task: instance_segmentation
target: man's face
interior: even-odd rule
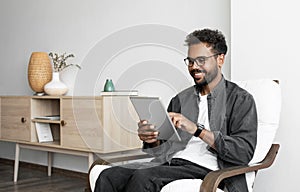
[[[188,67],[188,69],[196,84],[196,85],[201,87],[210,83],[215,79],[220,72],[220,68],[218,67],[218,63],[216,58],[217,56],[210,57],[209,56],[216,54],[211,51],[211,48],[206,46],[206,44],[200,43],[193,45],[189,46],[188,53],[188,57],[193,59],[197,58],[201,56],[208,57],[210,58],[205,58],[205,63],[200,66],[198,66],[196,62],[191,66]]]

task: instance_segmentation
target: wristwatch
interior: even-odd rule
[[[205,128],[203,124],[198,123],[196,124],[197,128],[197,129],[194,134],[195,137],[199,137],[199,136],[204,128]]]

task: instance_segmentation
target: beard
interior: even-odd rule
[[[218,68],[216,64],[215,67],[209,72],[208,72],[205,70],[195,69],[191,71],[191,75],[194,77],[194,74],[197,73],[201,72],[205,74],[204,79],[202,81],[198,82],[197,83],[197,79],[194,78],[194,82],[195,82],[196,87],[199,91],[203,90],[204,87],[208,86],[209,82],[210,83],[217,77],[218,73]]]

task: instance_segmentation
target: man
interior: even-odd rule
[[[96,183],[95,191],[121,191],[140,192],[145,191],[158,192],[165,185],[172,181],[179,179],[197,178],[203,179],[208,172],[222,168],[239,165],[245,165],[249,163],[253,155],[256,144],[257,128],[257,117],[255,103],[253,97],[247,92],[239,87],[235,84],[224,79],[221,71],[227,51],[227,46],[224,36],[217,30],[204,29],[202,30],[197,30],[187,36],[186,41],[188,48],[188,56],[184,61],[188,68],[189,72],[194,79],[195,85],[181,92],[172,99],[169,105],[168,109],[170,117],[178,132],[182,140],[181,142],[157,140],[158,133],[154,128],[155,125],[149,125],[146,119],[139,122],[138,136],[143,142],[143,150],[155,157],[152,162],[139,164],[134,164],[124,167],[114,167],[104,170],[100,175]],[[245,175],[240,175],[225,180],[219,188],[225,188],[230,192],[248,192]]]

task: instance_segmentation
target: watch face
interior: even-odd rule
[[[203,128],[204,130],[204,125],[199,123],[197,123],[197,128],[202,130]]]

